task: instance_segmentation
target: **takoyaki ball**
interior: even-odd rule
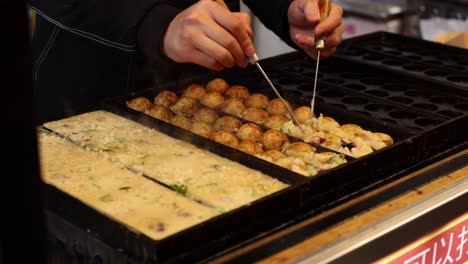
[[[279,98],[277,98],[272,100],[271,100],[266,107],[266,111],[271,115],[284,115],[284,116],[288,115],[288,111],[287,109]],[[290,105],[286,100],[286,104],[290,107]]]
[[[318,122],[317,127],[318,125],[318,130],[328,132],[332,132],[337,129],[340,128],[340,124],[337,121],[330,117],[326,117],[322,115],[324,114],[320,114],[319,119],[318,117]]]
[[[243,125],[237,130],[236,135],[240,140],[246,140],[259,141],[263,132],[261,128],[255,124],[251,123],[247,123]]]
[[[260,124],[264,122],[269,116],[269,114],[264,110],[263,110],[256,108],[248,108],[242,112],[241,117],[246,120],[255,123]]]
[[[325,133],[325,137],[324,135],[325,141],[321,144],[325,147],[336,151],[339,151],[342,146],[342,141],[340,137],[330,133]]]
[[[219,143],[229,146],[236,149],[239,144],[238,140],[234,134],[229,132],[223,131],[218,131],[213,134],[212,139],[213,140]]]
[[[269,128],[276,129],[280,130],[279,129],[283,126],[283,124],[289,121],[285,116],[281,115],[271,115],[264,121],[263,125]]]
[[[203,121],[209,123],[214,123],[219,117],[218,113],[214,110],[210,108],[206,107],[205,107],[198,110],[194,113],[193,120],[198,121]]]
[[[159,105],[155,105],[146,113],[149,115],[156,118],[164,121],[168,121],[172,116],[172,114],[170,110],[166,107],[164,107]]]
[[[343,124],[345,125],[341,125],[336,131],[336,132],[340,132],[338,134],[343,137],[350,138],[350,139],[355,137],[357,135],[364,135],[364,137],[366,133],[365,132],[360,126],[353,124]]]
[[[255,93],[248,97],[245,102],[246,107],[249,108],[265,109],[267,106],[270,100],[265,95],[257,93]]]
[[[174,125],[187,130],[190,130],[192,125],[192,121],[186,117],[181,115],[175,115],[169,119],[169,122]]]
[[[183,92],[183,96],[193,98],[198,100],[202,98],[206,93],[206,91],[204,87],[199,84],[190,84]]]
[[[296,172],[301,174],[305,174],[306,165],[302,159],[298,158],[290,157],[286,157],[288,158],[281,158],[275,161],[274,163],[277,165]]]
[[[270,150],[259,154],[257,154],[257,157],[261,158],[267,161],[272,162],[276,161],[280,159],[287,158],[287,156],[283,153],[281,151],[275,150]]]
[[[204,95],[200,100],[201,104],[205,106],[209,107],[213,109],[217,109],[218,108],[224,103],[225,99],[221,93],[212,91],[214,92],[209,92]]]
[[[154,104],[157,105],[167,107],[174,105],[177,101],[178,99],[177,95],[173,92],[171,91],[165,90],[160,92],[159,92],[157,96],[154,99]]]
[[[255,155],[259,154],[263,152],[263,150],[262,146],[258,143],[254,141],[250,140],[245,140],[241,141],[237,148],[238,150],[242,151],[251,155]]]
[[[242,113],[246,108],[244,104],[240,99],[234,98],[229,98],[231,99],[227,99],[221,106],[220,109],[221,111],[230,115],[236,116],[240,117]]]
[[[242,125],[242,123],[238,118],[230,116],[225,116],[220,118],[215,121],[214,126],[215,130],[219,131],[223,131],[235,133]]]
[[[375,132],[373,134],[375,135],[383,142],[388,146],[388,145],[392,145],[394,142],[392,138],[392,137],[387,134],[383,133]]]
[[[316,151],[316,148],[306,143],[302,142],[296,142],[289,144],[283,151],[287,156],[292,157],[300,158],[304,159],[308,159],[312,157]]]
[[[262,134],[260,141],[262,145],[265,150],[282,150],[284,143],[288,142],[288,138],[286,135],[279,131],[274,129],[271,129]]]
[[[144,112],[150,110],[153,106],[153,105],[149,99],[142,97],[137,97],[139,98],[135,98],[129,101],[127,101],[127,106],[130,108],[140,112]]]
[[[206,91],[209,92],[217,92],[221,94],[225,93],[229,88],[231,86],[223,79],[219,78],[215,78],[206,85]]]
[[[227,98],[236,98],[241,100],[242,101],[246,100],[250,95],[250,93],[247,87],[240,85],[234,85],[227,90],[224,95]]]
[[[305,106],[301,106],[301,107],[296,108],[293,112],[299,123],[304,123],[311,118],[312,118],[311,114],[311,110],[310,107]]]
[[[213,136],[214,132],[214,130],[212,124],[202,121],[193,122],[190,131],[206,138],[210,138]]]
[[[187,97],[180,97],[175,104],[169,107],[171,111],[177,114],[183,115],[186,116],[192,116],[199,108],[198,101],[195,99]]]

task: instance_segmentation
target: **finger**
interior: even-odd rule
[[[210,56],[199,50],[193,50],[191,53],[192,58],[192,62],[199,65],[212,70],[219,71],[223,70],[224,69],[223,65],[219,64],[215,59]]]
[[[235,62],[233,57],[229,51],[219,44],[207,36],[203,34],[197,34],[193,39],[196,48],[202,52],[216,60],[217,62],[225,67],[230,68],[234,66]]]
[[[303,9],[302,9],[305,16],[305,17],[309,23],[314,24],[319,22],[320,20],[320,11],[318,6],[318,2],[316,0],[314,1],[299,1],[303,3],[304,3]]]
[[[334,46],[333,48],[325,49],[321,51],[320,56],[321,59],[324,58],[330,57],[332,55],[336,52],[336,48]]]
[[[210,23],[209,22],[202,28],[202,32],[212,40],[217,43],[221,46],[229,51],[234,60],[235,64],[241,67],[247,67],[247,62],[246,57],[240,45],[237,41],[231,34],[214,22]]]
[[[249,36],[252,37],[253,33],[251,26],[251,18],[247,13],[241,12],[237,12],[233,14],[236,15],[241,21],[246,29]]]
[[[214,3],[217,5],[212,9],[212,14],[216,22],[223,27],[233,35],[237,40],[246,56],[250,57],[254,55],[255,51],[251,40],[245,28],[240,20],[229,11],[223,8],[218,4]]]
[[[331,5],[331,9],[328,17],[324,20],[318,24],[314,31],[317,36],[321,36],[326,35],[326,34],[331,32],[341,24],[343,11],[341,7],[337,5],[332,3]]]
[[[337,47],[341,42],[342,38],[342,34],[344,30],[344,25],[341,24],[337,29],[336,29],[329,35],[325,38],[326,47]]]
[[[307,47],[305,48],[304,49],[304,50],[308,56],[314,59],[318,58],[317,57],[317,50],[311,47]]]
[[[310,47],[314,47],[315,43],[315,38],[309,35],[307,35],[303,33],[297,33],[295,37],[296,43],[303,48]]]

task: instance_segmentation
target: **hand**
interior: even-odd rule
[[[169,25],[163,40],[163,52],[170,58],[176,62],[183,63],[194,63],[210,69],[219,71],[225,68],[230,68],[236,66],[245,67],[249,64],[247,57],[251,56],[255,53],[251,39],[252,33],[250,25],[250,17],[245,13],[233,13],[227,10],[217,3],[211,0],[201,0],[177,15]]]
[[[342,15],[343,11],[341,7],[332,3],[329,15],[326,19],[320,22],[320,14],[318,6],[318,0],[295,0],[290,4],[288,11],[288,15],[290,35],[291,39],[299,46],[303,48],[306,53],[311,57],[316,59],[317,50],[314,48],[315,40],[315,36],[321,37],[325,35],[325,48],[321,52],[321,57],[325,58],[333,54],[340,43],[342,39],[342,35],[344,31],[344,26],[342,23]]]

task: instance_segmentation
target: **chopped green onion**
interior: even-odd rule
[[[186,195],[187,191],[187,186],[183,184],[173,184],[169,186],[177,192],[183,195]]]

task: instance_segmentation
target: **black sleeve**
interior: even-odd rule
[[[161,27],[166,27],[175,15],[183,8],[188,6],[194,1],[142,0],[135,1],[123,0],[31,0],[31,6],[36,12],[45,19],[63,29],[84,37],[92,39],[97,42],[113,47],[131,51],[136,50],[138,43],[138,32],[141,25],[148,16],[152,16],[152,18],[159,21],[153,24],[153,29],[157,32],[161,32]],[[171,8],[166,4],[171,1]]]
[[[137,52],[142,55],[144,65],[158,65],[157,72],[152,71],[152,74],[166,76],[176,68],[177,64],[162,54],[160,48],[166,29],[175,16],[191,5],[197,0],[180,0],[176,1],[160,0],[140,0],[136,1],[126,0],[32,0],[30,3],[32,7],[40,16],[59,27],[82,37],[88,38],[100,44],[126,51]]]
[[[244,0],[244,2],[260,20],[267,28],[271,30],[277,35],[286,43],[293,48],[300,50],[302,49],[294,43],[290,37],[289,32],[289,24],[287,15],[289,6],[292,2],[292,0]]]

